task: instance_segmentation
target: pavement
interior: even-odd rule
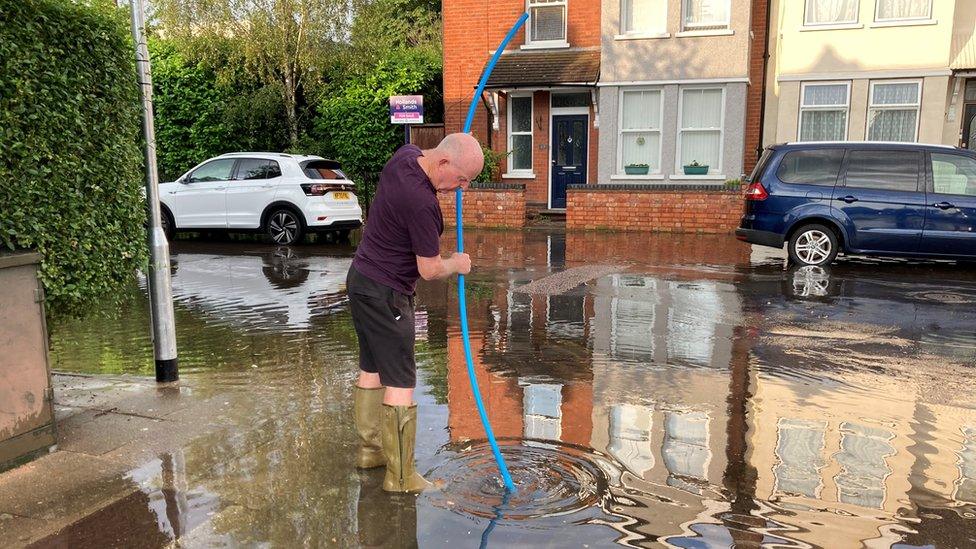
[[[144,491],[134,471],[162,455],[183,447],[198,437],[231,428],[232,422],[228,410],[232,401],[229,395],[214,393],[201,394],[185,383],[160,385],[151,379],[128,376],[115,377],[68,374],[54,374],[55,408],[59,444],[53,452],[0,475],[0,547],[50,546],[59,532],[69,531],[81,521],[118,502],[143,495]]]

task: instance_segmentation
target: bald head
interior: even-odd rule
[[[465,187],[481,173],[484,162],[484,158],[481,146],[477,139],[466,133],[453,133],[444,137],[435,149],[424,151],[426,160],[422,165],[436,188],[442,191],[452,190],[460,186]]]
[[[461,169],[464,175],[473,180],[482,170],[484,158],[480,143],[472,135],[465,133],[454,133],[446,135],[436,149],[453,163]]]

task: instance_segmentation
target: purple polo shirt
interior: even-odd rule
[[[419,274],[415,256],[431,257],[440,255],[439,241],[443,228],[443,220],[435,188],[416,160],[423,155],[419,147],[408,144],[398,149],[381,172],[375,197],[369,209],[363,236],[352,264],[362,275],[404,294],[413,295]]]

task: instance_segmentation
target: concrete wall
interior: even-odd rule
[[[968,28],[970,36],[976,19],[976,3],[959,0],[933,0],[932,20],[895,25],[875,22],[875,0],[862,0],[859,5],[858,22],[851,25],[823,28],[804,26],[804,2],[773,0],[770,25],[770,57],[767,69],[767,90],[763,136],[763,144],[797,140],[801,89],[803,83],[829,80],[849,82],[851,86],[847,140],[866,139],[867,115],[871,82],[895,79],[922,79],[922,92],[917,141],[957,145],[962,119],[962,84],[958,96],[953,98],[954,80],[948,67],[951,60],[953,36]],[[955,116],[949,117],[950,103],[956,103]]]
[[[860,0],[858,22],[848,28],[832,30],[821,30],[817,27],[804,26],[804,2],[792,0],[773,0],[773,12],[777,14],[777,67],[780,75],[853,72],[886,69],[944,69],[948,64],[950,46],[956,0],[933,0],[932,24],[892,25],[874,22],[876,0]]]
[[[750,0],[731,0],[730,35],[697,36],[682,32],[682,0],[668,0],[666,34],[656,38],[624,38],[620,17],[621,0],[602,0],[602,45],[601,82],[742,77],[747,77],[750,40]]]

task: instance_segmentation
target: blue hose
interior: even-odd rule
[[[458,274],[458,300],[463,342],[468,375],[478,412],[500,472],[507,492],[511,493],[517,491],[494,436],[480,393],[475,373],[471,351],[467,318],[465,294],[465,275]],[[513,26],[499,45],[483,73],[469,108],[463,130],[464,134],[470,132],[477,105],[490,75],[496,63],[512,38],[528,18],[528,13],[524,13]],[[459,186],[456,191],[456,220],[457,250],[459,254],[463,252],[462,190]]]

